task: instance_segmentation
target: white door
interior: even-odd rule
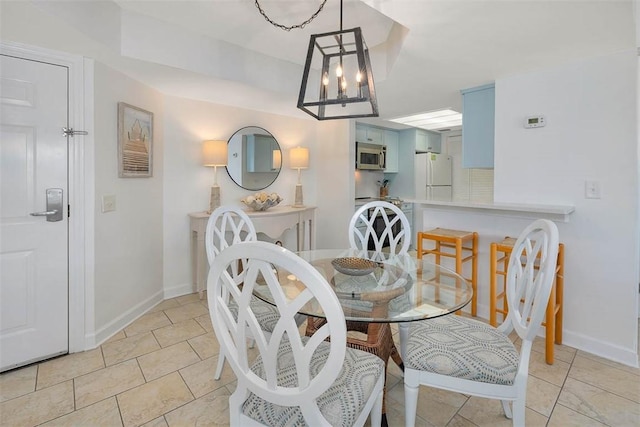
[[[67,171],[68,151],[67,138],[63,136],[60,128],[68,124],[68,71],[66,67],[8,56],[0,55],[0,319],[0,371],[68,352],[68,258]],[[58,190],[47,193],[48,189],[62,189],[62,213],[60,221],[55,215],[35,216],[30,215],[47,211],[47,196],[52,203]]]

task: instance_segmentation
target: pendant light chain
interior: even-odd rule
[[[300,24],[288,26],[275,22],[268,17],[266,13],[261,7],[258,0],[254,0],[256,6],[261,14],[269,23],[286,31],[289,31],[293,29],[302,29],[313,20],[316,18],[316,17],[322,10],[327,1],[328,0],[323,0],[318,9],[310,18]]]

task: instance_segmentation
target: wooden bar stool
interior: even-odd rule
[[[502,321],[507,316],[508,308],[505,296],[504,287],[509,260],[516,238],[505,237],[504,241],[491,243],[490,254],[490,276],[489,321],[492,326],[497,326],[497,313],[502,314]],[[542,324],[545,328],[545,360],[547,364],[554,364],[554,343],[562,345],[563,302],[564,244],[560,242],[555,273],[555,279],[547,307],[545,318]],[[502,276],[502,289],[498,294],[498,276]],[[498,269],[501,264],[501,270]]]
[[[472,261],[471,278],[465,277],[472,285],[473,293],[471,304],[471,315],[476,317],[477,311],[477,280],[478,240],[478,232],[473,232],[438,228],[417,233],[417,257],[420,261],[424,255],[435,255],[435,264],[440,264],[441,256],[455,258],[455,272],[464,277],[462,269],[465,262]],[[435,247],[431,249],[425,249],[423,246],[424,240],[431,240],[435,242]],[[453,249],[453,252],[443,250],[447,248]]]

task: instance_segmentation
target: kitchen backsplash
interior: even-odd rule
[[[382,181],[385,179],[383,171],[377,171],[355,170],[355,198],[364,197],[378,197],[380,185],[379,186],[378,181]]]

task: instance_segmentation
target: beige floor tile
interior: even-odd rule
[[[38,366],[37,385],[37,389],[42,389],[50,386],[102,368],[105,366],[101,349],[98,348],[93,350],[65,355],[42,363]]]
[[[219,344],[214,333],[212,332],[188,340],[189,343],[197,353],[202,360],[209,358],[218,354],[220,350]]]
[[[167,326],[154,330],[153,333],[161,347],[167,347],[182,341],[184,341],[197,336],[205,334],[206,332],[195,319],[189,319],[187,321]]]
[[[32,426],[37,425],[70,413],[74,410],[73,387],[73,381],[70,380],[2,403],[0,405],[1,422],[3,426]]]
[[[1,402],[21,396],[34,391],[36,387],[37,365],[32,365],[27,367],[18,369],[0,374],[0,402]]]
[[[480,426],[513,427],[512,420],[505,417],[501,402],[498,400],[475,397],[470,397],[466,404],[462,407],[458,414],[476,425]],[[527,427],[544,427],[548,420],[546,417],[534,411],[527,407],[525,410],[525,422]]]
[[[165,300],[161,302],[148,311],[148,313],[156,312],[180,306],[180,305],[176,299],[174,298],[175,299],[171,299]]]
[[[219,381],[214,379],[215,370],[217,365],[218,357],[215,356],[180,370],[182,377],[196,398],[203,396],[236,380],[236,378],[231,368],[226,363]]]
[[[228,391],[223,387],[177,409],[165,415],[169,427],[184,426],[225,426],[229,425],[229,416],[228,403],[229,395]]]
[[[571,363],[576,354],[576,349],[562,345],[554,344],[554,361],[559,360],[569,363]],[[540,353],[546,354],[546,347],[545,338],[540,337],[536,337],[532,346],[532,350]]]
[[[139,366],[135,359],[129,360],[88,374],[75,379],[74,384],[76,408],[82,408],[145,383],[145,381]]]
[[[552,384],[531,376],[528,379],[527,383],[526,406],[539,413],[548,417],[550,416],[559,395],[561,387]]]
[[[569,374],[570,377],[611,392],[640,404],[640,376],[631,374],[627,371],[601,363],[592,359],[587,358],[577,355],[571,367]]]
[[[548,423],[547,427],[605,427],[606,425],[562,405],[556,405]]]
[[[447,424],[464,404],[467,400],[467,397],[457,393],[421,386],[419,392],[417,408],[417,416],[425,420],[435,426],[443,426]],[[404,409],[404,386],[398,385],[387,391],[387,406],[400,406]]]
[[[560,394],[558,403],[586,416],[608,425],[613,426],[636,426],[640,425],[640,406],[638,403],[569,377],[566,382]]]
[[[112,336],[103,343],[104,344],[105,344],[117,341],[123,339],[127,337],[123,330],[120,331]]]
[[[472,427],[476,426],[475,424],[461,416],[456,414],[453,418],[447,425],[446,427]],[[420,424],[419,424],[418,420],[416,420],[416,425],[429,425],[431,424],[426,424],[428,422],[424,421],[425,424]]]
[[[180,305],[184,305],[195,302],[200,302],[205,300],[205,296],[201,299],[199,295],[199,293],[193,293],[174,298],[174,300],[180,304]]]
[[[569,363],[556,359],[553,365],[546,364],[544,355],[545,354],[531,351],[529,366],[529,375],[544,380],[557,386],[562,386],[566,378],[569,371],[570,365]]]
[[[187,342],[183,342],[139,357],[138,362],[147,381],[150,381],[200,361],[200,359]]]
[[[204,314],[206,315],[199,316],[194,319],[208,332],[213,332],[213,327],[211,322],[211,318],[209,314]]]
[[[162,310],[157,312],[147,313],[136,320],[123,330],[128,337],[151,331],[166,326],[171,325],[171,322]]]
[[[177,323],[201,316],[208,313],[208,309],[204,305],[199,302],[193,302],[177,307],[168,309],[163,312],[168,316],[172,323]]]
[[[42,425],[44,427],[65,427],[88,426],[107,426],[111,427],[122,426],[120,414],[115,396],[89,406],[48,422]]]
[[[578,350],[577,353],[579,356],[593,360],[604,364],[613,367],[617,368],[634,375],[640,376],[640,368],[631,367],[614,361],[603,358],[593,354]],[[640,333],[640,326],[639,328],[639,335]]]
[[[141,425],[143,426],[140,427],[168,427],[168,425],[164,416],[162,416]]]
[[[170,374],[118,395],[117,398],[123,421],[125,426],[129,426],[140,425],[155,419],[166,413],[171,411],[193,400],[193,396],[177,371]]]
[[[103,354],[106,366],[112,365],[161,349],[152,332],[138,335],[114,342],[102,345]]]

